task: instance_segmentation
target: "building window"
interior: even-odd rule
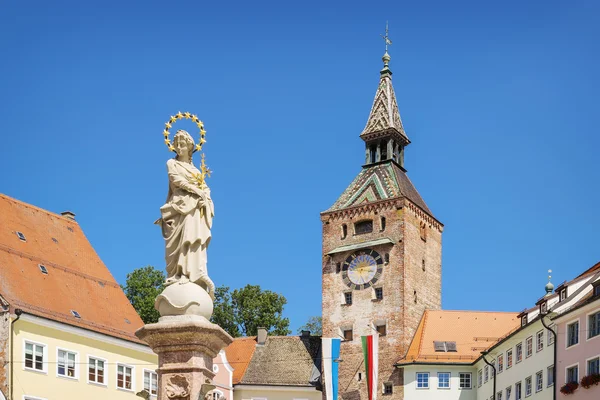
[[[543,373],[544,372],[540,371],[536,373],[536,392],[538,392],[542,390],[543,388]]]
[[[484,383],[488,381],[489,379],[489,367],[490,366],[486,365],[484,367]]]
[[[510,386],[505,389],[506,395],[506,400],[511,400],[511,397],[512,387]]]
[[[355,223],[354,227],[355,229],[355,234],[358,235],[362,234],[371,233],[373,230],[373,221],[371,220],[364,220],[366,221],[362,221]]]
[[[152,396],[156,396],[157,394],[157,374],[154,372],[146,370],[145,372],[144,370],[144,390],[145,390]]]
[[[551,366],[547,368],[547,385],[548,387],[553,385],[554,383],[554,366]]]
[[[385,336],[386,334],[386,324],[376,325],[376,329],[380,336]]]
[[[345,239],[347,236],[347,225],[345,224],[342,225],[341,239]]]
[[[527,323],[527,315],[525,315],[521,317],[521,326],[525,326]]]
[[[521,382],[517,382],[515,385],[515,400],[521,400],[522,398],[522,384]]]
[[[459,385],[460,389],[471,389],[471,373],[459,373]]]
[[[336,265],[336,272],[338,275],[341,271],[341,262],[337,262]]]
[[[540,304],[540,312],[541,314],[545,314],[547,311],[547,302],[544,302]]]
[[[94,383],[105,384],[105,361],[93,357],[89,357],[88,363],[89,365],[88,377],[88,381]]]
[[[526,358],[530,357],[532,354],[533,339],[534,338],[530,337],[526,339]]]
[[[389,262],[390,258],[389,253],[385,253],[384,258],[384,260],[385,264],[389,264]]]
[[[588,316],[588,338],[591,338],[600,335],[600,311]]]
[[[548,346],[552,345],[554,342],[554,333],[553,335],[555,325],[553,324],[549,326],[549,327],[547,335],[548,336],[547,339]]]
[[[18,231],[17,230],[16,234],[21,241],[26,242],[26,238],[24,234],[22,232]]]
[[[480,369],[478,372],[478,387],[481,387],[483,383],[483,371]]]
[[[417,376],[417,388],[429,388],[429,373],[425,372],[424,372],[419,373],[418,371]]]
[[[500,392],[497,392],[497,400],[502,400],[502,391],[498,391]]]
[[[560,301],[562,301],[566,299],[567,295],[567,290],[568,289],[564,288],[560,291]]]
[[[508,369],[512,367],[513,361],[513,350],[512,348],[508,350],[507,349],[506,356],[507,360],[507,364],[506,368]]]
[[[525,392],[525,397],[527,397],[531,395],[532,391],[532,377],[530,376],[525,379],[525,387],[526,385]]]
[[[600,296],[600,285],[596,285],[595,287],[594,285],[593,291],[593,295],[594,297],[599,296]]]
[[[344,295],[345,304],[348,305],[352,305],[352,292],[345,292]]]
[[[76,373],[76,353],[64,350],[58,350],[57,374],[64,377],[77,378]]]
[[[374,289],[375,293],[375,299],[378,300],[382,300],[383,298],[383,288],[379,287],[381,288],[376,288]]]
[[[343,336],[345,341],[352,341],[353,339],[353,333],[352,329],[347,329],[343,331]]]
[[[25,368],[38,371],[46,372],[46,346],[41,344],[29,342],[25,342]]]
[[[220,390],[213,390],[212,393],[212,400],[218,400],[225,396],[223,394]],[[297,399],[300,400],[305,400],[303,399]]]
[[[595,358],[587,361],[587,375],[598,374],[600,373],[600,357]]]
[[[536,352],[543,350],[544,345],[543,341],[544,337],[544,333],[543,330],[536,333]]]
[[[420,225],[420,236],[422,240],[426,242],[427,238],[427,233],[426,224],[423,222],[421,222]]]
[[[48,272],[46,266],[42,265],[43,264],[38,264],[38,266],[40,270],[43,274],[48,275]]]
[[[504,372],[503,371],[504,368],[503,355],[499,355],[498,358],[498,373]]]
[[[133,368],[125,365],[117,364],[117,388],[125,389],[129,390],[133,390],[133,381],[132,383],[133,375]]]
[[[438,374],[438,388],[447,389],[451,388],[450,387],[450,373],[446,372],[441,372],[439,373]]]
[[[425,260],[423,257],[422,262],[422,270],[425,271],[426,269]]]
[[[383,394],[385,395],[389,395],[393,394],[393,384],[390,382],[384,382],[383,387]]]
[[[362,381],[362,373],[360,372],[358,372],[357,377],[357,381]]]
[[[516,363],[518,363],[522,361],[522,343],[518,343],[516,346]]]
[[[492,360],[490,363],[492,366],[492,367],[490,372],[493,378],[495,376],[496,368],[496,360]]]
[[[567,347],[569,347],[578,344],[579,340],[579,322],[577,321],[567,325]]]
[[[567,368],[566,373],[566,382],[564,383],[573,383],[571,382],[577,383],[579,379],[578,378],[578,366],[576,365],[571,367]]]
[[[384,231],[386,228],[386,218],[382,216],[380,221],[381,223],[381,231]]]

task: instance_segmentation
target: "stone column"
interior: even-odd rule
[[[234,340],[222,328],[215,324],[210,323],[205,317],[196,315],[181,315],[177,316],[162,316],[157,323],[145,325],[136,332],[136,336],[147,343],[158,356],[158,400],[194,400],[203,399],[207,392],[215,388],[211,384],[214,377],[213,366],[213,359],[220,350],[228,346]]]

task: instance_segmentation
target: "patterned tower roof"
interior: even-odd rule
[[[392,83],[392,73],[388,65],[391,58],[387,52],[387,50],[382,59],[384,63],[384,67],[381,71],[380,81],[370,113],[367,123],[361,135],[363,138],[370,134],[384,131],[395,130],[407,143],[411,143],[404,130],[401,119]]]

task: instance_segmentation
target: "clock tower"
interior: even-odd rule
[[[441,308],[441,241],[443,226],[433,215],[406,174],[404,159],[405,148],[411,143],[403,127],[392,85],[392,73],[389,67],[390,56],[386,52],[382,59],[384,63],[374,101],[366,126],[360,136],[366,147],[365,161],[361,171],[333,205],[321,214],[323,232],[322,299],[323,337],[342,338],[338,385],[339,395],[345,400],[367,399],[367,383],[360,336],[374,334],[379,334],[379,367],[377,388],[379,399],[403,399],[403,382],[402,371],[393,365],[407,352],[424,310]]]

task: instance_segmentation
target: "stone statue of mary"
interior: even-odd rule
[[[195,143],[190,134],[183,130],[178,130],[174,137],[173,144],[176,153],[176,157],[167,161],[167,168],[169,183],[169,188],[166,202],[160,209],[162,218],[157,221],[161,225],[166,247],[167,280],[165,285],[180,284],[191,282],[202,287],[214,299],[214,284],[207,274],[207,248],[211,239],[211,230],[214,213],[214,206],[210,196],[210,190],[204,181],[200,186],[196,177],[201,173],[192,163],[192,155],[195,147]]]

